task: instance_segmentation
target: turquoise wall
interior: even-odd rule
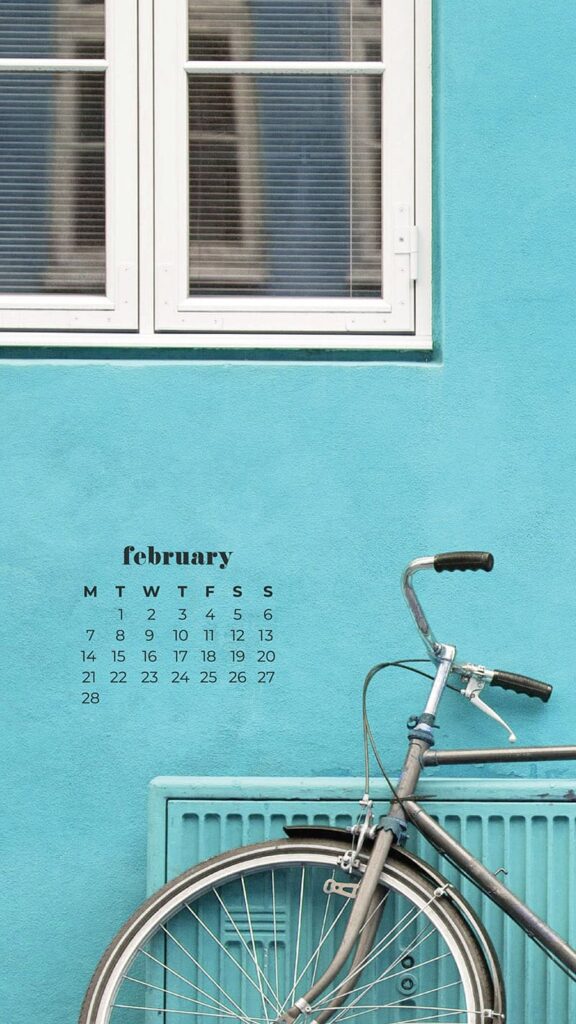
[[[497,559],[493,575],[440,576],[423,580],[422,593],[441,637],[458,642],[461,656],[548,679],[558,686],[549,706],[504,693],[493,695],[493,705],[513,722],[521,743],[574,742],[575,417],[574,282],[576,268],[574,62],[575,5],[554,0],[528,5],[525,0],[439,0],[435,26],[436,358],[435,362],[354,362],[8,359],[1,365],[3,494],[1,539],[4,600],[1,626],[3,692],[1,954],[4,1018],[12,1024],[73,1022],[96,956],[144,891],[147,781],[158,774],[358,774],[361,768],[359,707],[362,675],[377,659],[421,654],[402,602],[397,577],[414,555],[456,548],[490,548]],[[226,581],[276,586],[278,684],[268,690],[230,688],[116,691],[96,709],[79,704],[79,654],[83,609],[80,586],[93,577],[104,587],[136,578],[119,564],[125,543],[163,547],[221,547],[235,551]],[[386,764],[397,770],[404,742],[404,720],[421,699],[420,683],[401,677],[375,684],[372,706]],[[501,742],[499,730],[449,694],[441,715],[443,744]],[[541,777],[574,773],[570,766],[542,765]],[[167,568],[162,580],[180,583],[180,575]]]

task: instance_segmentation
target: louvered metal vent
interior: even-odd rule
[[[507,885],[560,933],[576,946],[576,803],[573,784],[564,781],[452,780],[423,784],[421,801],[439,822],[494,871],[505,868]],[[225,849],[283,835],[284,825],[309,823],[347,827],[357,818],[361,780],[323,779],[164,779],[152,783],[149,882],[151,891],[189,866]],[[465,879],[457,883],[485,923],[502,960],[509,1003],[507,1024],[525,1024],[529,1020],[568,1024],[576,1019],[576,988],[523,933]],[[450,881],[456,882],[458,873],[412,830],[408,847],[439,868]],[[374,787],[374,795],[385,796],[383,788]]]

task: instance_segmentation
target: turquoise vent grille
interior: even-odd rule
[[[505,869],[507,885],[564,937],[576,946],[576,803],[573,784],[562,781],[447,780],[424,783],[420,800],[438,821],[492,870]],[[191,865],[225,849],[282,836],[285,824],[335,825],[346,828],[356,820],[363,781],[336,779],[253,779],[162,778],[152,782],[149,857],[149,888],[153,890]],[[457,884],[484,921],[498,951],[504,971],[508,1001],[507,1024],[525,1024],[529,1020],[567,1024],[576,1021],[576,986],[511,922],[467,880],[458,878],[458,873],[412,830],[407,846],[438,868],[451,881]],[[372,795],[385,798],[385,789],[377,784]]]

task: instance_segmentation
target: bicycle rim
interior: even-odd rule
[[[144,904],[124,927],[104,955],[94,975],[81,1011],[80,1024],[233,1024],[270,1024],[307,991],[328,965],[339,944],[347,920],[350,898],[324,889],[327,882],[353,882],[359,878],[343,873],[336,863],[344,848],[327,842],[303,840],[267,843],[227,853],[180,876]],[[491,1007],[491,985],[480,949],[443,887],[435,887],[414,868],[392,855],[381,878],[382,919],[363,968],[341,1006],[337,994],[346,976],[346,967],[311,1008],[308,1020],[333,1007],[332,1022],[346,1024],[477,1024]]]

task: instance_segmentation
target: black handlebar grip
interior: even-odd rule
[[[495,670],[490,685],[541,699],[543,702],[547,702],[552,694],[553,690],[552,686],[543,682],[525,676],[498,670]]]
[[[464,571],[468,570],[475,571],[482,570],[488,572],[492,570],[494,563],[494,559],[492,554],[488,552],[463,551],[461,552],[452,552],[440,554],[434,556],[434,568],[436,572],[451,571],[459,570]]]

